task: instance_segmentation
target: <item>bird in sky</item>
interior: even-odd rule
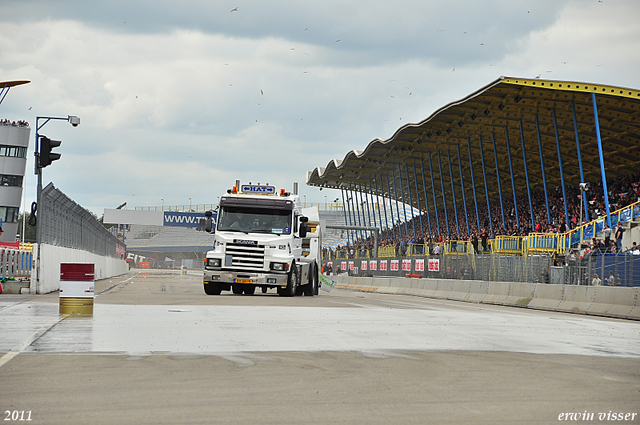
[[[236,7],[229,12],[233,12],[238,11],[238,7]]]

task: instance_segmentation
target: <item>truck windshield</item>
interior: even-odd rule
[[[217,231],[237,231],[249,233],[290,234],[292,224],[292,211],[288,210],[250,208],[244,207],[230,207],[222,207],[218,218]]]

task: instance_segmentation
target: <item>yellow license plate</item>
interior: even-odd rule
[[[239,279],[235,279],[235,283],[238,283],[249,284],[253,283],[252,279],[241,279],[237,278]]]

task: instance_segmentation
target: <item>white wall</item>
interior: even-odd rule
[[[126,273],[129,269],[128,264],[122,258],[105,257],[80,250],[54,246],[46,244],[42,244],[42,250],[40,256],[40,266],[39,281],[36,280],[36,271],[35,266],[32,270],[30,292],[32,294],[43,294],[52,292],[60,289],[60,263],[93,263],[95,266],[95,280],[99,280]],[[34,252],[33,259],[35,264],[37,256],[37,246],[34,246]]]

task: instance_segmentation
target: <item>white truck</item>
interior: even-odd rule
[[[258,286],[264,294],[271,288],[276,288],[279,296],[318,295],[318,265],[320,261],[321,229],[317,207],[302,209],[296,181],[291,194],[282,189],[278,192],[274,186],[249,184],[240,186],[240,182],[236,180],[236,185],[220,198],[215,221],[211,211],[206,212],[205,230],[214,234],[213,249],[207,252],[204,262],[203,286],[207,295],[218,295],[224,290],[231,290],[235,294],[253,295]]]

